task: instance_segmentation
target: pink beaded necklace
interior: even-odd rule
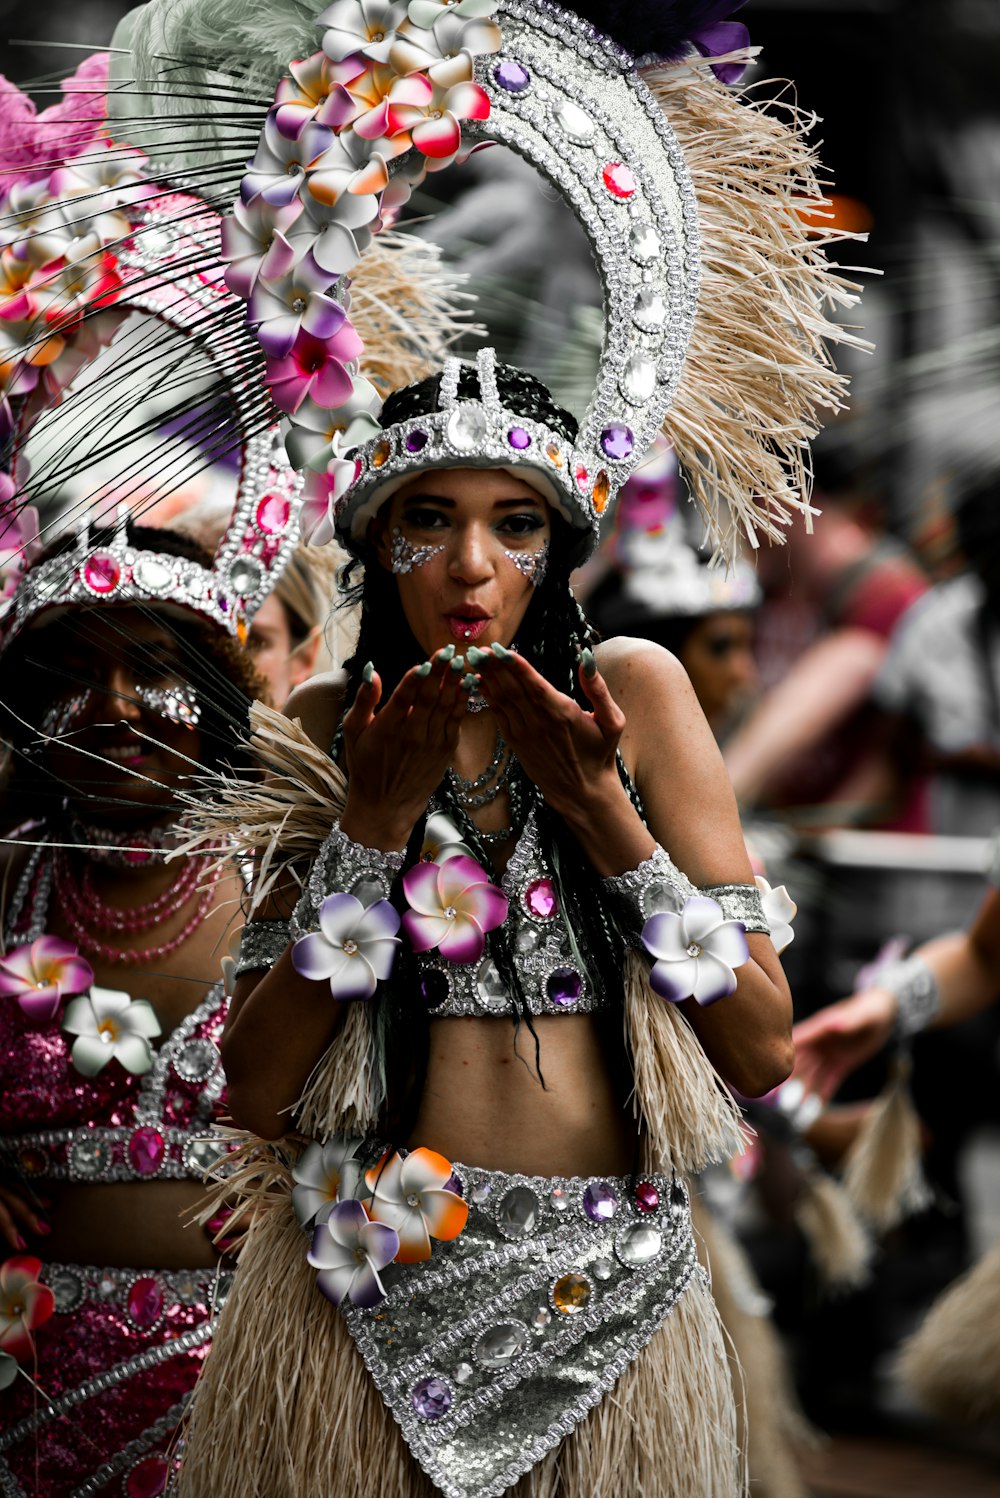
[[[101,900],[93,886],[92,872],[86,866],[81,884],[77,884],[67,857],[60,849],[53,854],[54,891],[59,902],[61,913],[80,950],[124,966],[137,966],[167,955],[182,945],[205,919],[212,905],[221,867],[211,871],[208,883],[199,896],[197,906],[180,931],[162,943],[139,949],[127,949],[106,943],[92,929],[121,933],[149,930],[180,910],[192,896],[209,863],[208,857],[195,855],[185,860],[177,879],[167,890],[143,906],[121,911]],[[80,911],[86,911],[86,921]]]

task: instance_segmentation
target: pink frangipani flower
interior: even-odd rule
[[[290,415],[295,413],[306,398],[311,397],[319,406],[337,409],[353,392],[353,381],[346,364],[360,357],[364,346],[351,323],[345,319],[336,333],[324,340],[300,329],[288,354],[280,359],[268,359],[265,378],[277,407]]]
[[[282,134],[294,139],[310,120],[336,130],[351,122],[358,112],[358,107],[347,85],[365,71],[366,65],[364,59],[356,55],[334,63],[321,51],[302,61],[292,61],[289,66],[290,77],[283,78],[276,93],[276,123]]]
[[[336,509],[339,500],[352,486],[361,471],[360,460],[340,458],[330,458],[326,470],[319,472],[307,467],[302,492],[301,529],[303,538],[313,545],[319,546],[331,542],[335,536]]]
[[[502,924],[507,915],[508,901],[502,891],[491,883],[484,869],[473,858],[459,856],[446,859],[443,863],[423,862],[416,864],[404,874],[403,887],[410,909],[403,915],[403,926],[415,951],[422,952],[437,948],[448,961],[460,964],[477,963],[485,948],[485,934]]]
[[[490,113],[490,102],[485,90],[472,81],[472,60],[466,53],[438,64],[428,73],[411,73],[394,83],[387,100],[386,119],[359,120],[355,128],[358,134],[374,140],[386,132],[390,137],[403,136],[425,156],[443,160],[451,160],[461,148],[461,121],[465,119],[487,119]]]
[[[309,1264],[318,1270],[317,1281],[320,1291],[336,1306],[346,1300],[359,1307],[370,1308],[384,1299],[386,1293],[378,1273],[396,1258],[399,1247],[399,1236],[390,1226],[370,1220],[360,1200],[346,1200],[335,1205],[325,1219],[316,1226],[307,1258]]]
[[[63,939],[50,935],[43,935],[30,944],[22,946],[0,958],[0,993],[15,997],[24,1015],[34,1023],[48,1023],[56,1017],[62,999],[69,995],[81,994],[93,985],[94,975],[91,965],[80,956],[76,947]]]
[[[320,929],[298,939],[291,950],[295,970],[308,979],[329,982],[331,996],[340,1001],[366,1000],[373,995],[378,982],[389,978],[398,946],[399,915],[390,902],[381,899],[366,908],[354,895],[336,892],[323,900],[318,912]]]
[[[43,1263],[31,1255],[16,1255],[7,1259],[0,1267],[0,1350],[17,1360],[31,1353],[33,1346],[32,1332],[51,1317],[55,1308],[52,1290],[38,1282]]]
[[[680,914],[669,912],[655,914],[646,921],[642,931],[642,941],[647,951],[656,959],[650,973],[650,984],[659,995],[670,1002],[678,1002],[693,996],[700,1005],[708,1005],[733,992],[737,985],[735,970],[749,959],[749,953],[744,926],[739,922],[726,920],[719,904],[708,896],[695,895],[687,899]]]
[[[458,1236],[466,1225],[469,1209],[463,1197],[446,1187],[453,1176],[451,1163],[437,1152],[419,1147],[404,1158],[395,1153],[367,1171],[365,1181],[372,1194],[369,1210],[372,1220],[387,1224],[398,1233],[399,1247],[395,1256],[400,1263],[419,1262],[431,1257],[430,1237],[448,1242]]]
[[[222,257],[227,263],[224,279],[228,288],[244,300],[248,299],[259,273],[272,270],[270,253],[280,232],[284,243],[296,243],[291,236],[292,228],[303,215],[303,204],[297,200],[281,208],[274,208],[259,196],[250,206],[237,199],[230,216],[223,219],[221,226]],[[283,256],[284,250],[279,247],[278,253]]]

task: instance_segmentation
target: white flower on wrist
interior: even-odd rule
[[[757,875],[755,881],[761,895],[761,902],[764,916],[770,928],[771,939],[776,951],[780,955],[790,944],[794,937],[792,923],[797,913],[797,906],[789,895],[785,886],[781,885],[773,888],[763,876]]]
[[[732,993],[737,985],[735,970],[748,960],[749,954],[744,925],[740,922],[726,920],[719,903],[703,894],[687,898],[680,915],[669,912],[655,914],[646,921],[642,931],[642,943],[655,960],[648,980],[655,992],[671,1003],[693,997],[702,1005],[708,1005]]]
[[[366,1194],[358,1189],[362,1184],[362,1165],[355,1155],[361,1139],[336,1136],[323,1144],[315,1140],[309,1144],[292,1168],[295,1185],[292,1192],[293,1207],[300,1226],[310,1229],[325,1221],[338,1201],[357,1199]]]
[[[72,1046],[71,1059],[73,1065],[84,1077],[93,1078],[114,1058],[126,1071],[141,1076],[152,1067],[152,1053],[149,1040],[161,1034],[161,1028],[149,1003],[144,1000],[133,1000],[127,993],[94,987],[89,994],[73,999],[66,1008],[61,1028],[77,1037]]]
[[[332,997],[341,1001],[366,1000],[374,994],[378,982],[390,976],[400,942],[396,935],[400,922],[400,916],[388,900],[378,900],[367,908],[355,896],[345,893],[334,893],[325,898],[318,910],[319,930],[299,938],[292,947],[292,961],[296,971],[308,979],[319,981],[328,980]]]

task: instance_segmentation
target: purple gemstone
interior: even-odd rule
[[[618,1197],[608,1182],[603,1181],[592,1181],[585,1190],[583,1197],[583,1205],[586,1215],[594,1222],[607,1221],[614,1217],[618,1207]]]
[[[494,79],[498,86],[506,91],[517,93],[524,91],[530,84],[531,76],[528,70],[521,64],[508,59],[499,62],[493,72]]]
[[[634,448],[634,435],[631,429],[622,423],[611,423],[602,430],[600,441],[601,449],[607,457],[614,461],[623,461],[632,455]]]
[[[507,438],[509,445],[516,450],[521,451],[526,449],[531,445],[532,439],[531,434],[524,428],[520,426],[515,426],[508,431]]]
[[[464,1195],[464,1189],[461,1181],[453,1172],[445,1184],[444,1189],[452,1192],[460,1197]]]
[[[413,429],[407,435],[405,441],[405,446],[408,452],[415,454],[421,452],[426,445],[428,440],[428,433],[421,429]]]
[[[440,1418],[447,1414],[451,1406],[453,1398],[451,1389],[443,1379],[433,1376],[429,1376],[419,1381],[411,1391],[411,1403],[417,1414],[425,1419],[431,1420]]]
[[[446,1001],[450,993],[450,985],[448,979],[444,973],[438,969],[432,969],[423,975],[419,981],[419,990],[425,1005],[429,1008],[436,1008]]]
[[[637,1183],[634,1194],[634,1202],[637,1210],[643,1213],[652,1213],[658,1208],[660,1199],[658,1190],[652,1183],[645,1181]]]
[[[554,970],[549,976],[546,983],[547,998],[554,1004],[563,1007],[570,1007],[578,1002],[582,992],[583,981],[579,973],[574,968],[562,967]]]

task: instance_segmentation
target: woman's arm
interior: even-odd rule
[[[797,1025],[794,1032],[797,1054],[795,1073],[807,1089],[829,1099],[848,1076],[890,1042],[900,1009],[896,992],[874,985],[823,1009]],[[925,964],[937,984],[940,1005],[928,1028],[950,1027],[971,1018],[993,1003],[1000,994],[1000,893],[991,888],[969,930],[930,940],[911,954]]]
[[[599,670],[579,678],[595,710],[591,716],[545,682],[520,658],[482,664],[482,689],[499,717],[501,731],[550,805],[564,818],[597,872],[608,877],[639,866],[660,842],[680,869],[697,885],[753,882],[733,794],[717,746],[682,667],[667,651],[646,642],[618,639],[598,647]],[[710,1059],[733,1086],[748,1096],[761,1095],[785,1079],[792,1065],[791,1002],[780,965],[768,936],[749,935],[750,960],[738,970],[736,992],[707,1009],[690,1000],[682,1006]],[[618,744],[642,797],[650,825],[643,824],[621,783],[614,760]]]

